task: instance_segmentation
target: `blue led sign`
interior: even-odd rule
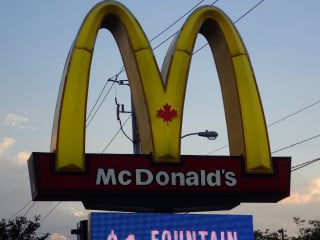
[[[253,223],[252,216],[248,215],[218,215],[196,214],[182,214],[126,213],[91,213],[89,216],[89,239],[94,240],[253,240]]]

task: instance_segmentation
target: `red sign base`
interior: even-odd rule
[[[82,201],[86,209],[144,212],[172,212],[228,210],[233,208],[243,202],[276,202],[290,195],[290,188],[291,157],[279,157],[273,158],[274,174],[246,174],[244,170],[244,161],[242,157],[224,156],[203,156],[181,155],[181,164],[165,164],[153,163],[151,155],[98,154],[86,154],[86,167],[84,172],[57,172],[54,167],[55,153],[32,153],[28,163],[32,196],[34,201]]]

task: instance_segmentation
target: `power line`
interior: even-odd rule
[[[102,105],[106,98],[109,94],[111,90],[114,85],[114,82],[108,90],[106,94],[96,110],[90,120],[89,119],[95,107],[99,101],[110,79],[117,79],[120,74],[124,71],[124,67],[122,66],[119,72],[111,77],[107,79],[104,85],[104,86],[100,92],[100,93],[93,106],[88,115],[86,119],[86,126],[87,128],[95,116]]]
[[[88,123],[89,117],[90,119],[92,112],[93,114],[93,111],[101,97],[103,92],[104,92],[104,91],[106,87],[109,82],[108,80],[107,80],[104,85],[99,95],[92,108],[87,116],[86,120]]]
[[[120,129],[125,137],[131,142],[133,143],[134,142],[133,139],[130,138],[126,133],[123,128],[124,124],[128,121],[125,121],[125,122],[123,125],[120,118],[117,120],[119,121]],[[127,119],[130,120],[128,119],[132,117],[132,116],[131,114]]]
[[[272,152],[273,153],[274,153],[287,149],[306,142],[314,139],[320,137],[320,134],[318,134],[314,136],[303,140],[285,147]],[[320,161],[320,158],[317,158],[310,161],[305,162],[292,167],[291,170],[291,172],[293,172],[303,168],[316,162]],[[58,202],[48,213],[45,217],[43,217],[39,223],[42,223],[61,203],[62,202]],[[112,142],[119,133],[121,130],[121,128],[120,128],[112,139],[106,146],[102,152],[104,152]],[[29,212],[35,203],[34,201],[32,204],[25,213],[24,216]],[[29,201],[25,206],[18,211],[15,215],[19,213],[25,207],[31,202]],[[132,116],[130,115],[125,121],[123,125],[125,125],[130,118]],[[15,216],[13,214],[13,216],[11,218]]]
[[[113,82],[112,84],[103,98],[99,105],[96,109],[91,118],[90,118],[91,119],[86,121],[86,127],[90,126],[89,125],[92,121],[96,115],[99,109],[100,109],[106,98],[109,94],[115,83]],[[95,103],[93,108],[92,107],[92,111],[94,107],[95,107],[98,102],[99,101],[95,101],[97,102]],[[101,94],[100,94],[98,99],[96,100],[98,100],[102,94],[102,91]],[[90,117],[86,118],[88,119]],[[107,85],[106,83],[105,86]],[[90,113],[92,112],[91,110]]]
[[[169,29],[182,19],[193,10],[200,5],[203,1],[204,0],[202,0],[194,6],[184,14],[171,24],[154,37],[149,41],[149,43],[154,40],[160,36]],[[127,138],[130,139],[124,132],[122,126],[125,125],[131,116],[129,116],[126,120],[124,124],[122,125],[120,121],[120,128],[116,133],[115,135],[105,147],[102,151],[102,154],[107,149],[118,134],[119,134],[121,130]],[[162,45],[167,41],[173,37],[178,31],[176,31],[176,32],[172,34],[167,38],[151,50],[155,50]],[[124,67],[123,65],[119,73],[114,76],[118,76],[123,70],[124,72]],[[219,1],[220,0],[216,0],[212,2],[211,5],[213,5]],[[99,106],[99,109],[102,104],[102,102]],[[99,110],[97,109],[95,113]],[[91,122],[92,120],[94,118],[91,118]],[[100,97],[99,95],[98,99]]]
[[[11,219],[15,217],[25,208],[33,201],[31,200],[29,200],[26,204],[22,205],[24,206],[20,208],[16,213],[12,215],[9,219]]]
[[[266,0],[262,0],[256,4],[247,11],[236,20],[234,22],[235,25],[238,22],[250,13],[255,9],[263,2]],[[163,41],[152,49],[155,50],[166,42],[170,39],[179,32],[177,31],[176,31]],[[200,51],[201,50],[209,44],[207,43],[201,47],[193,52],[193,55]],[[216,0],[211,3],[211,5],[217,4],[216,3],[220,0]],[[112,140],[104,149],[103,152],[105,151],[107,147],[111,144]],[[219,149],[219,150],[224,148],[229,145],[227,144],[220,148]],[[121,127],[116,134],[116,135],[121,131]],[[155,39],[153,37],[150,42]],[[180,20],[184,17],[182,17],[178,19]],[[171,26],[171,25],[167,28],[169,29]],[[188,11],[190,12],[192,9]],[[172,25],[173,26],[175,23],[172,24]],[[217,150],[213,151],[216,152]],[[160,33],[159,37],[161,35]],[[113,137],[112,141],[114,139]],[[184,15],[185,16],[187,13]],[[164,32],[166,31],[161,31]],[[158,35],[157,36],[158,38]]]
[[[296,111],[281,118],[267,125],[268,128],[281,122],[302,112],[320,103],[320,99]],[[230,145],[226,144],[208,153],[209,154],[211,154],[219,151],[229,146]]]
[[[104,102],[111,90],[114,85],[114,81],[111,86],[112,87],[110,87],[95,111],[94,110],[102,96],[103,92],[104,92],[109,80],[110,79],[116,78],[117,79],[120,74],[125,71],[125,70],[124,66],[122,66],[119,72],[107,80],[104,85],[97,98],[86,119],[86,127],[88,127],[94,118]],[[161,35],[167,31],[178,22],[194,9],[200,5],[204,0],[202,0],[199,2],[184,14],[172,23],[149,41],[150,42],[161,36]],[[105,147],[102,152],[104,152],[110,145],[115,138],[119,133],[120,132],[122,127],[117,131],[115,135],[111,140]],[[31,200],[25,204],[20,210],[11,217],[12,218],[17,215],[26,207],[30,204],[32,200]],[[127,122],[131,116],[129,116],[125,121],[123,125],[121,126],[124,126]],[[30,211],[34,204],[34,202],[31,207],[28,209],[27,213]],[[212,3],[212,5],[219,1],[220,0],[217,0]]]
[[[281,148],[277,150],[271,152],[271,153],[275,153],[291,148],[301,144],[312,140],[316,138],[320,137],[320,134],[318,134],[316,135],[303,140],[297,142]],[[223,146],[218,148],[215,150],[208,153],[209,154],[211,154],[218,151],[223,149],[229,146],[227,145],[229,144],[227,144]]]
[[[208,153],[207,154],[209,155],[219,151],[229,146],[229,144],[226,144]]]
[[[101,97],[104,91],[107,84],[107,80],[104,86],[94,104],[93,108],[91,109],[89,114],[88,114],[86,127],[88,127],[91,122],[95,116],[97,112],[100,108],[109,92],[114,85],[113,83],[111,87],[111,88],[110,88],[97,109],[94,114],[88,122],[88,120],[92,113],[94,109]],[[194,9],[200,5],[204,0],[202,0],[199,2],[184,14],[172,23],[158,34],[152,38],[149,42],[149,43],[159,37],[173,26],[182,19],[189,13]],[[112,77],[108,79],[116,78],[125,70],[124,67],[125,66],[122,66],[120,71]],[[172,35],[164,41],[157,45],[156,48],[152,49],[154,50],[162,45],[168,40],[173,37],[176,33],[175,33]],[[213,2],[212,5],[219,1],[220,0],[217,0]]]
[[[193,10],[201,4],[204,0],[202,0],[194,6],[184,14],[172,23],[158,34],[152,38],[149,42],[150,43],[167,31],[178,22],[182,19]],[[176,31],[167,38],[153,48],[151,49],[154,51],[178,33],[178,31]],[[106,84],[105,84],[98,97],[94,105],[89,114],[90,117],[91,113],[99,100],[105,88]],[[118,75],[124,71],[124,66],[122,66],[121,70],[111,78],[118,77]],[[209,5],[213,5],[216,4],[219,0],[215,0]],[[96,110],[94,115],[96,114],[99,109],[101,107],[102,103],[99,106],[99,108]],[[88,126],[92,120],[93,120],[94,116],[90,119],[90,122],[86,125]],[[87,120],[89,118],[88,116]]]
[[[242,15],[236,20],[235,19],[234,24],[236,24],[238,22],[247,15],[260,5],[260,4],[264,2],[266,0],[262,0],[256,4],[246,12]]]
[[[199,6],[201,2],[204,2],[202,1],[201,1],[197,4],[182,16],[175,21],[175,22],[171,24],[164,30],[159,34],[156,37],[160,37],[159,36],[170,28],[182,19],[193,10],[198,6]],[[153,48],[152,47],[153,52],[155,50],[169,40],[179,32],[180,31],[177,31],[175,32],[168,37]],[[216,4],[219,0],[216,0],[214,1],[210,4],[212,6]],[[156,38],[154,37],[155,38],[153,38],[148,42],[151,42]]]
[[[53,211],[61,204],[61,201],[59,202],[45,215],[39,222],[40,223],[42,223],[46,218],[50,216]]]
[[[259,6],[261,3],[265,1],[266,0],[262,0],[256,4],[251,8],[243,14],[236,20],[232,23],[236,24],[237,23],[246,16]],[[193,55],[197,53],[207,46],[208,46],[208,43],[207,43],[203,45],[193,52]]]
[[[154,47],[151,49],[154,51],[161,46],[166,42],[169,40],[179,32],[180,31],[177,31],[175,32],[168,37],[164,40]]]
[[[86,127],[88,127],[108,95],[111,89],[114,85],[114,82],[112,85],[109,89],[107,93],[92,116],[91,115],[94,109],[101,97],[106,87],[107,83],[107,80],[106,82],[93,106],[93,107],[88,114]],[[150,40],[150,42],[154,40],[160,36],[178,22],[183,18],[195,8],[200,5],[203,1],[204,0],[201,0],[201,1],[179,18],[158,34]],[[265,0],[260,1],[260,2],[250,9],[244,14],[233,23],[235,23],[239,21],[244,17],[247,15]],[[44,221],[60,204],[62,202],[58,202],[48,213],[40,222],[40,223]],[[108,148],[115,138],[119,133],[121,131],[122,127],[116,132],[116,133],[109,143],[106,145],[102,152],[103,152]],[[163,44],[175,35],[178,32],[175,32],[175,33],[155,47],[153,50],[157,49],[157,48]],[[116,77],[124,71],[124,66],[122,66],[121,70],[116,74],[112,77]],[[21,209],[14,215],[13,216],[20,213],[28,204],[29,206],[30,200],[28,203],[24,205],[22,209]],[[206,44],[200,48],[192,53],[194,54],[196,53],[206,46],[208,44]],[[26,212],[25,215],[30,211],[34,204],[34,201],[31,206]],[[124,126],[131,117],[131,114],[125,121],[123,125]],[[219,0],[215,0],[210,4],[212,5],[216,4]]]
[[[109,146],[110,146],[113,141],[121,131],[121,128],[119,128],[119,129],[115,134],[111,140],[109,142],[104,148],[102,151],[103,154]],[[129,115],[127,119],[125,121],[122,126],[126,126],[125,125],[127,122],[132,116],[133,115]]]
[[[314,159],[310,161],[305,162],[292,167],[291,168],[291,172],[293,172],[305,167],[314,163],[320,161],[320,158],[315,158],[317,159]],[[320,134],[315,136],[304,140],[286,147],[273,152],[272,153],[278,152],[285,149],[289,148],[302,143],[313,139],[320,136]],[[223,147],[222,147],[216,150],[219,150],[225,147],[224,145]]]
[[[167,31],[173,26],[177,23],[193,10],[201,4],[204,0],[202,0],[198,3],[184,14],[176,20],[163,30],[151,39],[149,42],[150,43],[160,36]],[[215,2],[219,1],[220,0],[216,0]]]
[[[32,204],[31,204],[23,215],[24,217],[28,214],[35,204],[37,202],[30,200],[22,207],[22,208],[9,218],[10,219],[14,218],[16,216],[25,208],[32,202]],[[41,223],[48,217],[49,217],[52,212],[62,203],[60,202],[58,202],[43,218],[38,222]]]
[[[279,149],[272,152],[272,153],[276,153],[287,149],[301,144],[312,140],[316,138],[320,137],[320,134],[318,134],[314,136],[308,138],[295,143]]]
[[[291,172],[293,172],[305,167],[314,163],[318,161],[320,161],[320,158],[315,158],[317,159],[314,159],[310,161],[305,162],[292,167],[291,170]]]
[[[166,42],[176,35],[179,31],[176,31],[164,40],[154,47],[151,49],[154,51]],[[216,4],[219,0],[216,0],[214,1],[210,4],[212,6]],[[196,52],[202,49],[202,48],[206,46],[206,43],[205,45],[201,47],[201,49],[198,49]],[[194,9],[194,8],[190,10],[189,11],[189,12],[184,15],[184,16],[186,15]],[[195,53],[195,52],[193,53],[194,55]],[[181,19],[180,17],[179,20]]]
[[[261,0],[238,18],[238,19],[234,21],[234,25],[250,13],[255,9],[262,3],[266,0]],[[159,44],[152,49],[155,50],[166,42],[179,32],[177,30],[176,32],[172,34],[167,38]],[[194,50],[193,55],[200,51],[201,50],[209,44],[207,43],[205,44],[195,51]],[[104,152],[121,130],[121,127],[116,134],[112,139],[110,143],[104,148],[103,152]],[[227,144],[212,152],[210,152],[210,154],[214,152],[218,151],[228,146],[228,144]],[[216,3],[220,0],[217,0],[213,1],[211,5],[217,4]],[[168,29],[173,26],[176,22],[175,22],[166,29]],[[153,37],[150,42],[155,39]],[[178,19],[180,20],[184,17],[182,17]],[[158,35],[157,36],[157,37],[161,35],[162,34]],[[190,9],[189,12],[191,11]],[[187,13],[184,15],[185,16]],[[166,31],[161,31],[164,32]],[[320,100],[319,101],[320,103]]]
[[[32,203],[26,211],[23,216],[25,217],[30,211],[32,209],[35,204],[35,202],[32,202]]]
[[[299,113],[320,103],[320,99],[316,101],[296,111],[280,119],[269,124],[268,123],[268,127],[270,127],[289,118]]]

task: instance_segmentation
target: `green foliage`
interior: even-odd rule
[[[264,231],[258,230],[254,231],[254,239],[257,240],[320,240],[320,220],[313,220],[309,221],[303,220],[298,217],[294,217],[293,219],[298,229],[298,236],[292,237],[287,236],[286,231],[286,230],[281,229],[275,232],[271,232],[268,228]]]
[[[39,219],[40,221],[40,216],[35,216],[33,220],[28,220],[26,217],[22,216],[18,216],[13,219],[5,220],[7,219],[2,219],[0,223],[0,239],[3,240],[43,240],[47,239],[49,235],[48,233],[41,237],[37,237],[35,232],[40,226]]]
[[[282,239],[282,233],[284,238],[285,236],[286,238],[285,230],[282,229],[277,231],[278,232],[272,232],[268,229],[267,229],[263,232],[259,230],[254,231],[254,239],[257,240],[278,240]]]
[[[292,240],[319,240],[320,238],[320,220],[314,220],[308,221],[306,224],[306,221],[301,219],[298,217],[294,217],[294,221],[297,226],[299,230],[298,229],[299,236],[297,237],[293,237]]]

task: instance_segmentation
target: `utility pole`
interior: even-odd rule
[[[134,106],[133,101],[134,100],[131,100],[131,104],[132,120],[132,133],[133,149],[133,153],[135,154],[139,154],[141,153],[140,146],[140,138],[137,124],[136,119],[136,115]]]

